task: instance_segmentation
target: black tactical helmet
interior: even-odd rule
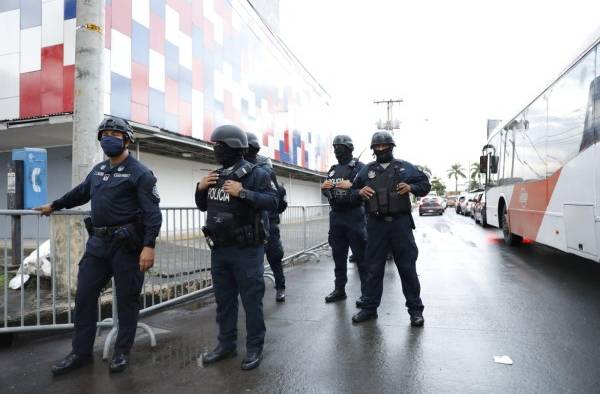
[[[396,146],[392,135],[387,131],[378,131],[373,134],[370,147],[372,149],[375,145],[384,144],[391,144],[392,146]]]
[[[255,134],[251,132],[246,132],[248,143],[249,146],[252,147],[256,149],[260,149],[261,147],[258,139],[256,135],[257,134]]]
[[[98,127],[97,139],[100,141],[102,137],[102,132],[106,130],[110,130],[117,131],[123,133],[125,139],[130,141],[132,144],[134,141],[134,136],[132,128],[126,120],[118,117],[108,116],[102,121]]]
[[[349,136],[345,135],[338,135],[334,137],[332,145],[343,145],[347,147],[351,150],[354,150],[353,142],[351,138]]]
[[[210,140],[215,143],[220,142],[226,145],[231,148],[248,148],[248,139],[246,133],[238,127],[231,125],[224,125],[216,128],[212,133]]]

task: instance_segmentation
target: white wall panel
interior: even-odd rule
[[[149,28],[150,12],[150,7],[149,0],[132,0],[132,19],[137,22],[144,26]]]
[[[131,78],[131,38],[112,28],[111,35],[111,71],[123,76],[127,78]]]
[[[204,125],[204,102],[203,93],[197,90],[192,89],[192,137],[199,139],[204,139],[204,135],[203,131]]]
[[[165,7],[165,39],[176,45],[179,45],[180,32],[179,23],[179,14],[173,9],[167,5]]]
[[[63,65],[71,65],[75,64],[75,48],[76,26],[76,20],[74,17],[73,19],[65,20],[63,26],[64,46]]]
[[[0,55],[3,55],[11,53],[17,53],[20,48],[19,44],[20,42],[19,38],[20,34],[20,10],[14,10],[12,11],[4,12],[0,13]]]
[[[183,32],[179,32],[179,63],[183,66],[190,70],[192,69],[193,58],[192,49],[192,38]]]
[[[64,20],[64,0],[53,0],[42,3],[42,47],[57,45],[63,43],[63,32],[64,28],[63,24]]]
[[[32,28],[21,30],[20,37],[21,41],[20,62],[20,72],[23,73],[41,70],[41,26],[37,26]]]
[[[12,97],[8,98],[0,98],[0,120],[12,119],[19,118],[19,97]]]
[[[165,90],[165,57],[161,54],[151,49],[150,48],[149,55],[149,86],[154,89],[164,92]]]
[[[0,56],[0,98],[17,97],[20,95],[19,88],[20,75],[19,68],[20,53],[13,53]]]

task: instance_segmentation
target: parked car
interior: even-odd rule
[[[467,196],[465,205],[462,210],[463,214],[463,215],[471,217],[473,216],[473,208],[475,204],[476,200],[477,197],[479,193],[468,193]]]
[[[435,196],[421,198],[421,202],[419,206],[419,215],[421,216],[425,214],[434,214],[441,215],[444,213],[444,209],[442,205],[442,198]]]
[[[481,193],[481,195],[474,207],[473,215],[476,223],[479,223],[482,227],[486,227],[487,226],[486,203],[485,193]]]
[[[458,196],[450,196],[446,197],[447,206],[450,207],[456,207],[456,202],[458,198]]]
[[[456,208],[456,212],[464,215],[464,211],[466,208],[466,207],[468,200],[468,196],[467,194],[464,194],[460,195],[457,201]]]

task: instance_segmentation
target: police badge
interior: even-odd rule
[[[371,170],[368,173],[368,178],[371,179],[375,178],[376,174],[375,171]]]
[[[110,175],[108,174],[106,175],[104,175],[103,180],[103,181],[107,181],[110,177]]]

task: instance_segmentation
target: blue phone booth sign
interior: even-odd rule
[[[12,160],[20,160],[24,162],[23,171],[24,176],[23,185],[24,209],[31,209],[47,203],[48,196],[47,191],[47,153],[46,149],[36,148],[24,148],[22,149],[16,149],[12,151]]]

